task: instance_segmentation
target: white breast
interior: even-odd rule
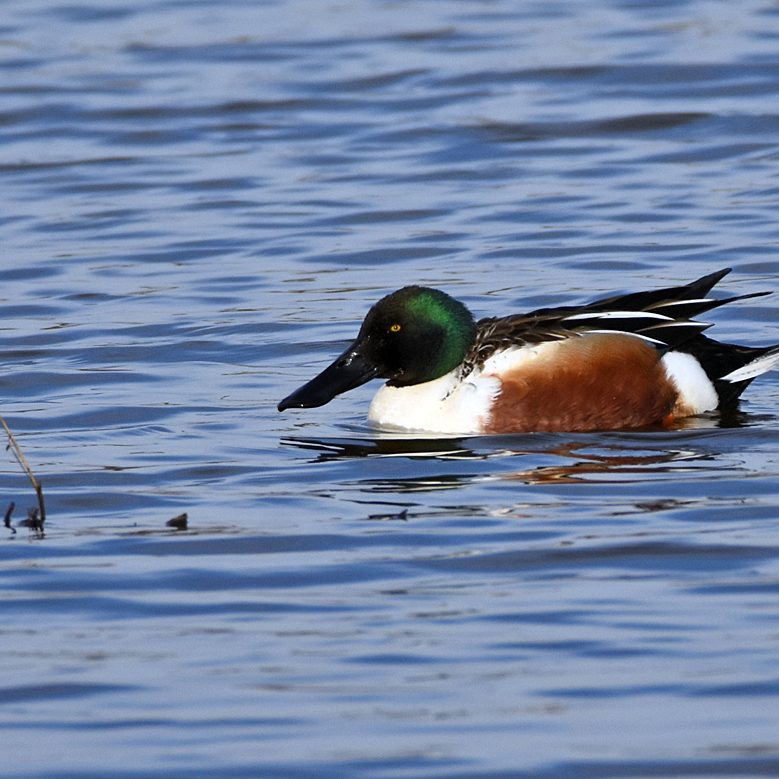
[[[500,391],[500,381],[493,377],[471,374],[464,382],[458,382],[456,370],[432,381],[408,387],[393,387],[386,385],[377,392],[372,401],[368,415],[369,422],[382,428],[446,434],[471,434],[481,432],[488,418],[493,399]]]
[[[382,428],[408,430],[446,434],[471,434],[483,432],[485,425],[489,420],[493,401],[500,391],[501,383],[496,375],[512,370],[529,361],[550,358],[558,345],[556,341],[536,345],[504,349],[491,356],[481,369],[475,369],[463,382],[458,382],[456,369],[440,378],[420,385],[399,388],[385,385],[375,395],[370,407],[368,417],[370,422]]]

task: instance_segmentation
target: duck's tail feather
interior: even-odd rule
[[[682,347],[682,351],[688,352],[696,358],[713,384],[720,399],[720,406],[727,406],[735,403],[743,392],[755,378],[764,373],[779,367],[779,345],[763,347],[751,347],[718,342],[701,334],[692,339]]]
[[[736,383],[744,381],[750,381],[760,375],[776,368],[779,364],[779,345],[773,347],[769,347],[765,350],[755,350],[764,352],[753,359],[736,369],[719,378],[722,382]]]
[[[733,269],[725,268],[684,285],[612,296],[596,300],[585,308],[596,311],[613,310],[645,310],[660,306],[676,303],[695,301],[708,303],[706,296],[717,283]]]

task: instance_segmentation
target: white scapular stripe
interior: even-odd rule
[[[605,312],[589,312],[571,315],[564,317],[564,321],[570,321],[592,319],[613,319],[648,318],[662,320],[671,320],[672,317],[652,312],[642,311],[609,311]]]
[[[663,323],[656,325],[651,325],[644,329],[648,330],[660,328],[680,327],[704,329],[708,328],[712,325],[695,320],[676,320],[669,323]]]
[[[589,330],[580,334],[580,337],[585,337],[591,334],[614,335],[627,336],[641,339],[642,340],[654,345],[667,346],[667,345],[664,341],[656,339],[642,333],[630,332],[629,331],[613,330],[600,328],[598,329]]]
[[[705,304],[714,302],[714,299],[710,298],[700,298],[698,299],[685,299],[674,301],[664,301],[649,307],[650,309],[657,308],[664,308],[676,306],[685,306],[691,304]]]

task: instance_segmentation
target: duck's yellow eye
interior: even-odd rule
[[[401,325],[397,323],[393,323],[395,324],[390,325],[389,330],[390,332],[395,333],[399,332],[401,329]]]

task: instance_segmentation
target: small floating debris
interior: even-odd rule
[[[18,523],[20,527],[27,527],[34,531],[42,537],[43,535],[43,520],[40,515],[39,509],[36,506],[28,510],[27,518]]]
[[[188,527],[188,514],[185,512],[181,514],[174,517],[166,522],[166,526],[173,528],[176,530],[186,530]]]
[[[12,534],[16,534],[16,529],[12,526],[11,518],[16,506],[15,502],[11,501],[5,513],[4,518],[4,525],[7,529],[11,530]]]
[[[381,521],[398,520],[403,521],[407,521],[408,517],[408,507],[396,513],[390,514],[372,514],[367,517],[368,520]]]

